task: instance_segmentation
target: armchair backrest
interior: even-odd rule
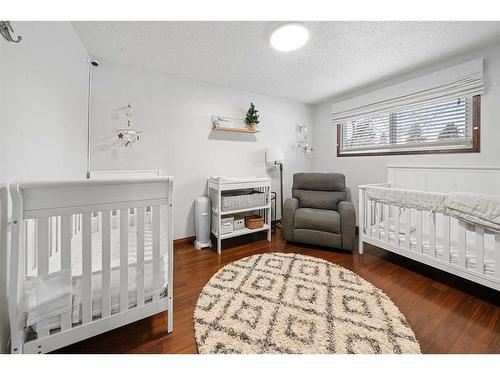
[[[340,201],[346,200],[346,196],[345,175],[338,173],[296,173],[293,177],[292,197],[299,199],[299,207],[315,208],[333,210],[337,211],[338,203]]]

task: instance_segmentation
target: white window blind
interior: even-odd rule
[[[332,107],[332,121],[334,125],[341,125],[337,148],[340,154],[372,152],[422,151],[431,150],[470,148],[474,142],[473,121],[473,97],[485,93],[483,78],[483,59],[476,59],[407,81],[340,102],[334,103]]]
[[[396,111],[379,114],[375,116],[344,122],[341,127],[340,153],[377,152],[407,151],[431,149],[462,148],[470,148],[472,144],[472,99],[463,97],[403,107]]]

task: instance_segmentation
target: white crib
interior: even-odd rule
[[[445,212],[438,212],[419,207],[407,207],[404,202],[391,204],[368,197],[367,191],[370,186],[386,187],[396,190],[416,190],[422,192],[429,198],[440,193],[463,191],[488,194],[500,194],[500,168],[492,167],[424,167],[390,166],[388,170],[388,183],[359,186],[359,253],[364,254],[364,243],[368,243],[497,290],[500,290],[500,233],[464,221],[451,216]]]
[[[9,184],[12,203],[12,219],[10,225],[9,309],[12,353],[45,353],[163,311],[167,311],[167,329],[170,333],[173,328],[173,177],[146,177],[124,178],[118,173],[111,179],[95,179],[79,181],[16,183]]]

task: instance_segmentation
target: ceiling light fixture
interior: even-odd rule
[[[309,33],[308,29],[304,26],[300,24],[296,23],[288,23],[277,28],[272,34],[270,38],[270,42],[273,48],[279,51],[292,51],[297,49],[303,46],[308,41],[309,37]]]

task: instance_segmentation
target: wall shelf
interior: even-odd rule
[[[224,128],[220,127],[218,128],[214,128],[211,130],[216,131],[235,132],[246,133],[250,133],[252,134],[260,132],[260,130],[254,130],[247,128]]]
[[[240,118],[236,118],[224,116],[212,116],[211,121],[212,131],[217,131],[234,132],[254,134],[261,131],[257,129],[249,129],[246,124],[244,119]]]

